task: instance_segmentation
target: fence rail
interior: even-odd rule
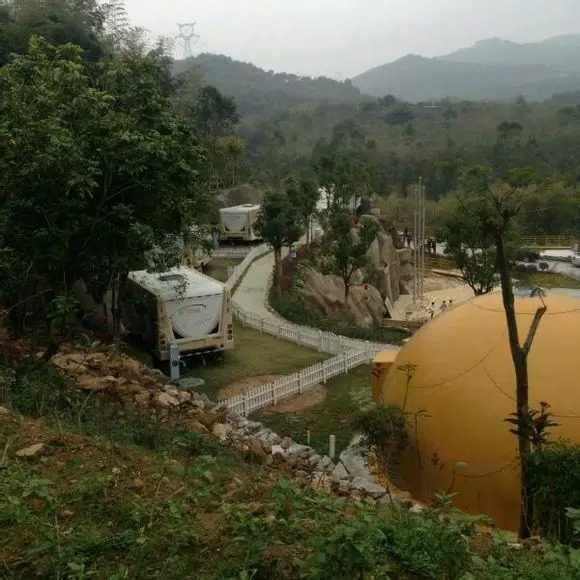
[[[275,382],[257,386],[243,394],[234,396],[222,401],[228,408],[245,416],[262,408],[273,405],[302,393],[334,377],[341,375],[362,364],[370,363],[377,353],[386,350],[399,348],[394,345],[357,340],[312,328],[293,324],[280,317],[275,319],[266,318],[242,308],[233,301],[233,314],[241,324],[282,339],[330,354],[335,355],[324,362],[302,369],[298,372],[282,378]],[[227,283],[233,293],[253,261],[267,254],[271,250],[264,244],[252,249],[240,264],[233,268]]]
[[[580,238],[576,236],[523,236],[522,239],[523,244],[532,247],[547,249],[570,249],[575,248],[580,241]]]
[[[237,247],[221,247],[213,250],[210,256],[214,259],[243,259],[255,248]]]
[[[371,348],[368,352],[361,350],[349,353],[342,353],[323,362],[303,369],[293,374],[282,378],[274,382],[257,386],[250,389],[245,393],[231,397],[221,402],[233,411],[245,416],[262,408],[274,405],[303,393],[317,385],[322,384],[335,377],[346,373],[356,367],[371,361],[376,354]],[[384,345],[381,345],[381,350],[384,350]]]

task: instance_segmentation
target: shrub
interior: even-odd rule
[[[378,405],[367,411],[363,411],[356,415],[352,421],[352,428],[360,432],[365,446],[373,446],[383,451],[388,451],[394,448],[400,451],[404,449],[408,442],[408,438],[405,414],[400,407],[393,405]]]
[[[567,543],[572,543],[575,538],[574,522],[567,517],[567,508],[580,508],[580,446],[565,442],[556,442],[543,447],[541,451],[533,452],[526,460],[526,468],[528,482],[533,494],[534,500],[536,522],[543,535]]]

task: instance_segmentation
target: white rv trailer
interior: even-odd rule
[[[230,291],[227,286],[190,268],[180,267],[161,273],[142,271],[131,272],[128,277],[125,296],[122,307],[124,326],[148,347],[160,361],[167,361],[170,357],[170,345],[175,341],[181,354],[199,354],[226,350],[234,347]]]
[[[256,241],[262,239],[254,229],[255,224],[261,205],[247,204],[232,207],[224,208],[220,210],[220,236],[221,240],[242,241]]]

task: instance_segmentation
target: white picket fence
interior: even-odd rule
[[[253,249],[249,247],[220,247],[212,250],[211,257],[215,259],[244,259]]]
[[[315,385],[324,383],[332,378],[346,373],[350,370],[362,364],[368,363],[372,355],[368,352],[360,350],[355,352],[339,354],[321,363],[305,368],[298,372],[282,378],[275,382],[261,385],[249,389],[246,393],[229,398],[221,402],[233,411],[245,416],[262,408],[277,404],[282,401],[303,393]]]
[[[357,366],[370,363],[377,353],[386,350],[398,350],[398,346],[354,339],[291,323],[281,318],[274,320],[263,318],[255,313],[246,311],[233,301],[233,313],[241,324],[285,340],[331,354],[336,355],[322,363],[307,367],[296,373],[282,378],[275,382],[261,385],[252,388],[243,394],[232,397],[220,402],[230,409],[244,416],[265,407],[271,406],[300,394],[319,384],[324,383],[332,378],[346,373]],[[266,255],[271,250],[264,244],[252,249],[240,264],[233,269],[227,283],[233,292],[254,260]]]

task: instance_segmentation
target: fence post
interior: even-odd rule
[[[264,320],[262,317],[260,320],[260,334],[263,334],[264,332]]]
[[[245,393],[242,398],[242,415],[245,417],[247,417],[248,413],[247,408],[247,399]]]
[[[272,404],[274,405],[276,404],[276,400],[274,383],[271,383],[270,391]]]
[[[326,362],[328,361],[323,361],[322,366],[322,382],[324,385],[327,381],[326,368]]]
[[[336,440],[335,435],[330,435],[329,440],[329,457],[332,459],[336,458],[335,457],[335,452]]]
[[[371,357],[370,342],[368,341],[366,341],[366,352],[367,360],[370,365],[371,362]]]
[[[311,433],[309,429],[308,429],[306,433],[306,441],[307,445],[310,445],[311,437]]]
[[[346,353],[343,352],[342,354],[342,358],[343,374],[347,374],[348,372],[346,358],[347,357]]]
[[[302,369],[301,369],[298,374],[298,392],[300,396],[302,393]]]
[[[318,330],[318,351],[321,352],[322,352],[323,349],[322,348],[323,335],[321,330]]]

